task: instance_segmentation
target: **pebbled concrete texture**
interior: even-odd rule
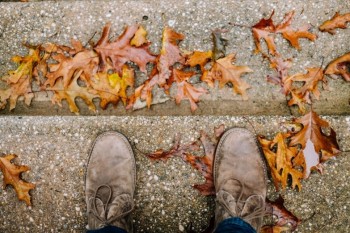
[[[46,94],[37,96],[29,108],[20,101],[14,112],[0,111],[0,153],[17,153],[16,163],[30,165],[31,171],[23,174],[23,178],[38,185],[32,193],[33,207],[29,208],[22,202],[18,202],[13,188],[0,189],[0,232],[84,232],[87,223],[83,180],[89,148],[99,133],[111,130],[118,130],[129,138],[135,153],[138,172],[134,219],[136,232],[184,232],[191,223],[195,232],[200,232],[206,227],[213,212],[215,203],[213,197],[203,197],[190,186],[203,181],[201,175],[180,159],[174,157],[166,162],[151,162],[143,154],[170,147],[176,133],[181,133],[183,143],[195,140],[202,129],[211,134],[215,126],[223,124],[227,127],[245,127],[271,138],[280,130],[280,123],[297,114],[296,109],[287,107],[285,98],[276,86],[266,82],[266,75],[273,73],[261,56],[253,54],[254,44],[249,26],[254,25],[263,17],[268,17],[275,10],[274,19],[276,23],[281,21],[285,13],[295,9],[296,13],[292,26],[297,27],[309,23],[312,31],[319,37],[315,42],[300,40],[302,51],[292,49],[285,40],[277,35],[276,42],[279,52],[295,60],[289,74],[304,72],[306,67],[325,65],[335,58],[349,51],[349,41],[350,29],[338,30],[334,36],[317,31],[317,26],[333,16],[335,12],[345,13],[350,11],[350,0],[312,1],[245,0],[225,1],[214,0],[196,1],[183,0],[175,1],[127,1],[90,1],[32,1],[28,3],[0,1],[0,77],[15,66],[9,59],[16,54],[24,55],[26,50],[21,43],[26,41],[35,44],[53,42],[69,45],[70,37],[86,42],[96,33],[93,40],[97,41],[105,22],[112,22],[113,36],[118,36],[126,25],[140,23],[147,29],[152,51],[159,53],[162,30],[165,24],[186,35],[180,47],[185,50],[207,50],[212,48],[210,31],[217,28],[228,30],[223,36],[228,40],[227,53],[237,53],[236,65],[247,65],[255,71],[242,77],[253,87],[248,91],[249,101],[242,101],[240,97],[232,95],[232,88],[212,89],[208,95],[202,96],[198,111],[192,114],[186,101],[177,106],[171,101],[153,106],[151,110],[126,111],[120,106],[95,113],[89,112],[85,104],[77,100],[82,116],[72,116],[65,103],[63,107],[52,106]],[[323,176],[314,172],[310,178],[303,182],[303,190],[298,192],[288,189],[283,193],[287,208],[303,220],[296,232],[349,232],[350,186],[348,180],[350,169],[350,105],[350,84],[341,79],[329,79],[330,91],[321,91],[321,99],[313,104],[314,110],[330,122],[337,134],[342,153],[326,163]],[[269,182],[269,197],[276,197],[276,193]],[[157,102],[161,102],[164,94],[156,92]]]
[[[112,36],[120,35],[125,26],[137,23],[142,24],[148,31],[148,38],[152,43],[151,48],[154,53],[159,53],[161,42],[162,29],[167,25],[184,34],[186,38],[181,44],[181,48],[188,51],[197,50],[205,51],[212,48],[211,35],[212,30],[219,28],[227,31],[223,36],[228,40],[227,53],[235,53],[237,58],[236,65],[247,65],[253,69],[253,73],[246,74],[242,77],[253,87],[248,91],[249,101],[242,101],[239,95],[233,95],[230,87],[210,89],[210,93],[201,97],[202,105],[199,114],[212,114],[211,109],[217,107],[219,102],[224,104],[218,114],[227,114],[232,115],[246,114],[265,115],[272,114],[285,115],[290,114],[290,110],[286,105],[286,99],[278,86],[266,82],[266,75],[275,73],[269,67],[268,62],[263,60],[261,55],[252,54],[255,48],[250,27],[255,24],[263,17],[267,17],[275,10],[274,19],[277,24],[283,19],[284,14],[292,10],[296,12],[292,26],[296,28],[307,24],[311,25],[311,31],[319,37],[314,43],[304,39],[300,40],[302,50],[298,51],[290,46],[287,41],[277,35],[276,40],[278,51],[287,58],[294,58],[293,66],[290,70],[290,74],[301,73],[306,73],[305,68],[310,67],[324,66],[337,57],[347,52],[350,45],[346,35],[350,33],[350,29],[338,30],[335,35],[320,32],[317,28],[324,21],[332,17],[335,12],[345,13],[350,10],[349,0],[313,1],[259,1],[255,0],[243,1],[161,1],[157,2],[143,1],[50,1],[23,3],[5,2],[0,4],[1,23],[0,28],[0,76],[15,66],[10,61],[11,57],[17,54],[25,54],[26,49],[22,46],[22,42],[28,42],[32,44],[51,42],[68,45],[71,38],[78,39],[85,43],[92,38],[97,41],[104,25],[108,22],[112,22]],[[319,114],[350,114],[349,102],[350,84],[341,79],[329,79],[330,91],[322,91],[320,100],[313,103],[313,107]],[[19,107],[12,113],[17,115],[24,114],[36,114],[26,108]],[[117,110],[111,107],[108,114],[134,114],[124,111],[120,105]],[[155,106],[155,110],[147,114],[162,115],[167,111]],[[45,93],[37,96],[36,101],[50,102]],[[164,101],[161,93],[156,92],[156,103]],[[33,110],[40,115],[47,115],[49,111],[41,111],[40,107]],[[82,114],[87,115],[95,115],[87,110],[83,103]],[[60,115],[70,114],[67,108],[58,110]],[[181,115],[188,115],[190,111],[178,110]],[[181,104],[186,106],[186,100]],[[294,108],[291,113],[296,113]],[[6,114],[7,110],[0,113]]]
[[[37,187],[31,192],[33,206],[29,209],[24,202],[19,202],[12,187],[0,191],[0,232],[83,232],[87,223],[84,193],[84,175],[89,149],[96,136],[102,132],[113,130],[118,130],[129,138],[134,150],[137,164],[137,186],[135,198],[136,206],[134,216],[135,232],[183,232],[191,222],[194,232],[201,232],[208,224],[210,218],[214,213],[214,201],[212,197],[201,196],[191,185],[203,182],[202,176],[179,158],[172,158],[165,162],[152,162],[142,154],[161,148],[166,149],[171,147],[175,134],[182,134],[182,143],[187,143],[197,139],[201,129],[212,135],[215,126],[224,124],[226,129],[233,127],[244,127],[268,137],[274,136],[280,128],[280,123],[290,120],[290,117],[272,116],[248,117],[220,116],[204,116],[122,117],[110,116],[88,117],[0,117],[0,147],[2,153],[14,153],[19,156],[15,161],[19,164],[25,164],[31,167],[31,171],[23,173],[23,179],[36,183]],[[337,133],[338,139],[342,152],[339,156],[325,163],[325,171],[323,175],[314,173],[302,183],[303,189],[299,192],[288,189],[283,193],[288,209],[304,220],[296,232],[349,232],[348,216],[350,205],[349,200],[350,186],[348,181],[350,161],[350,117],[324,116]],[[268,195],[272,198],[276,197],[276,193],[270,181]]]

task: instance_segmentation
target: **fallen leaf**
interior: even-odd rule
[[[203,73],[206,71],[205,66],[212,58],[213,54],[214,53],[210,50],[205,52],[199,51],[195,51],[189,55],[187,56],[186,63],[184,64],[191,66],[189,67],[194,67],[198,65]]]
[[[302,152],[296,147],[292,147],[287,144],[287,139],[289,135],[287,134],[278,133],[273,140],[266,140],[263,136],[259,136],[258,139],[262,148],[265,157],[268,163],[270,169],[273,182],[275,187],[278,192],[280,183],[283,190],[287,188],[290,176],[292,183],[292,188],[294,189],[297,187],[300,192],[302,186],[300,182],[304,176],[304,170],[305,164]]]
[[[152,153],[148,154],[146,154],[146,157],[150,158],[152,160],[160,160],[165,161],[170,158],[173,157],[179,157],[184,158],[185,154],[190,152],[191,151],[198,151],[200,148],[198,142],[196,141],[183,145],[180,144],[181,139],[180,135],[176,135],[174,139],[174,142],[172,147],[168,150],[159,149]]]
[[[281,233],[286,231],[290,231],[293,232],[301,222],[302,221],[295,216],[295,215],[285,208],[284,204],[284,200],[281,195],[279,198],[274,201],[266,200],[266,211],[268,215],[274,216],[278,219],[274,225],[267,225],[263,226],[260,232],[261,233]]]
[[[18,199],[22,201],[25,201],[28,206],[31,206],[31,202],[30,198],[29,191],[35,188],[35,184],[26,182],[20,178],[21,173],[29,170],[31,169],[27,166],[21,165],[16,165],[10,162],[12,160],[17,157],[17,156],[13,154],[9,154],[2,157],[0,157],[0,170],[2,171],[3,175],[3,185],[4,189],[5,189],[7,185],[12,185],[14,188],[17,194]]]
[[[276,46],[274,40],[274,34],[278,34],[278,33],[282,34],[282,37],[289,41],[292,46],[297,49],[301,49],[299,43],[299,38],[305,38],[314,41],[317,37],[316,35],[308,31],[310,26],[305,26],[295,30],[291,28],[291,24],[294,16],[294,11],[288,12],[290,13],[285,14],[284,18],[280,24],[275,25],[272,19],[273,14],[274,16],[274,10],[268,19],[262,19],[256,24],[252,28],[253,35],[256,48],[255,53],[262,52],[260,40],[264,39],[267,45],[269,53],[273,55],[277,54]]]
[[[282,92],[286,95],[288,95],[291,89],[292,81],[289,75],[288,76],[288,72],[292,65],[292,59],[286,59],[282,58],[279,54],[273,57],[272,58],[265,55],[264,57],[270,60],[270,68],[274,69],[275,70],[277,74],[275,75],[268,75],[267,77],[267,81],[277,85],[280,85],[282,88]]]
[[[346,81],[350,82],[350,52],[349,52],[335,59],[327,65],[325,72],[325,74],[331,75],[333,77],[336,75],[341,75]]]
[[[291,92],[290,90],[291,97],[287,104],[290,106],[297,105],[298,107],[298,109],[301,114],[305,114],[306,110],[306,104],[311,104],[311,101],[309,97],[308,93],[303,95],[302,93],[297,91],[298,90],[292,90]]]
[[[198,107],[196,103],[199,102],[199,98],[202,94],[206,94],[207,90],[203,88],[199,87],[195,87],[187,81],[194,75],[194,72],[187,72],[175,69],[173,71],[174,82],[175,80],[177,88],[177,93],[175,97],[175,100],[176,104],[180,104],[180,102],[184,99],[188,99],[190,103],[191,107],[191,111],[194,112],[197,108]]]
[[[130,42],[130,45],[134,46],[139,47],[145,44],[147,44],[150,42],[147,39],[147,31],[141,26],[140,25],[135,34],[135,35]]]
[[[81,86],[78,84],[78,80],[83,71],[81,70],[80,72],[76,73],[74,77],[68,86],[69,87],[64,87],[64,84],[62,79],[58,79],[53,87],[49,87],[45,89],[54,92],[54,96],[52,98],[52,102],[53,104],[57,104],[62,107],[61,101],[65,99],[67,101],[70,111],[76,114],[79,114],[79,109],[76,104],[75,101],[76,98],[79,97],[84,100],[84,101],[88,106],[91,111],[95,112],[96,108],[93,102],[93,98],[95,98],[99,97],[98,95],[90,93],[88,87]]]
[[[109,41],[110,29],[111,25],[109,22],[104,28],[101,37],[94,47],[94,49],[98,54],[101,60],[100,63],[100,70],[104,72],[107,65],[111,65],[116,72],[121,72],[122,68],[125,63],[130,61],[135,63],[139,67],[142,72],[146,72],[146,65],[151,62],[154,62],[155,58],[149,51],[149,44],[147,43],[140,46],[135,46],[131,45],[131,40],[135,37],[135,33],[139,31],[140,25],[134,25],[126,28],[122,35],[114,41]]]
[[[350,13],[346,13],[341,15],[339,12],[336,12],[334,16],[329,20],[325,21],[320,27],[319,25],[319,30],[323,32],[327,32],[331,34],[335,34],[335,29],[340,28],[340,29],[344,29],[348,26],[345,25],[349,22],[350,22]]]
[[[91,78],[96,72],[98,67],[99,59],[97,55],[94,51],[90,50],[84,50],[79,52],[72,57],[59,53],[51,56],[57,63],[53,64],[49,64],[49,68],[50,72],[46,74],[47,80],[44,84],[44,87],[48,86],[53,87],[58,79],[63,78],[63,84],[64,88],[67,88],[73,80],[75,73],[82,71],[83,74],[86,80],[88,85]]]
[[[218,80],[220,88],[224,87],[225,84],[229,83],[233,83],[233,92],[241,95],[244,100],[248,99],[246,92],[247,89],[251,88],[251,86],[243,80],[241,79],[241,75],[249,72],[253,72],[249,67],[245,66],[237,66],[233,64],[235,57],[234,53],[229,55],[216,61],[208,74],[213,80]]]
[[[183,160],[189,163],[193,168],[197,170],[203,175],[205,179],[205,183],[201,184],[195,184],[194,187],[196,189],[203,195],[207,196],[211,195],[215,195],[215,190],[213,178],[213,163],[215,154],[215,150],[218,142],[221,136],[224,132],[224,124],[214,128],[214,135],[211,139],[206,132],[202,131],[200,133],[200,140],[204,148],[205,156],[196,156],[189,153],[186,153],[182,155]]]
[[[125,64],[122,69],[122,76],[120,77],[118,73],[114,73],[110,74],[98,72],[92,79],[90,83],[92,88],[88,90],[91,93],[99,96],[100,100],[100,105],[102,109],[106,109],[108,104],[111,103],[116,106],[121,98],[121,100],[125,106],[128,98],[126,93],[127,87],[133,87],[134,83],[134,73],[133,69],[131,69]]]
[[[7,89],[1,90],[0,91],[0,109],[4,109],[6,107],[8,100],[10,103],[10,110],[12,110],[16,107],[17,101],[20,96],[24,96],[25,104],[29,106],[34,95],[31,88],[31,79],[27,77],[22,77],[15,83],[11,83]]]
[[[301,145],[305,159],[306,164],[305,171],[305,177],[309,176],[311,170],[320,163],[321,163],[327,160],[331,157],[336,155],[340,152],[338,143],[337,143],[335,131],[330,127],[328,122],[320,118],[315,112],[311,110],[308,114],[305,115],[300,118],[294,120],[294,122],[303,124],[303,128],[297,133],[291,137],[290,145],[293,146]],[[329,136],[327,135],[321,130],[326,128],[330,130]]]

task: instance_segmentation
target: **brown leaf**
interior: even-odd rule
[[[25,103],[29,106],[34,95],[32,92],[31,85],[31,79],[27,77],[22,77],[15,83],[11,83],[8,88],[4,90],[0,90],[0,109],[4,109],[6,106],[9,99],[10,105],[10,110],[13,110],[16,106],[17,101],[20,96],[24,96]]]
[[[227,40],[222,37],[222,33],[228,32],[225,30],[221,29],[217,29],[212,32],[213,45],[213,57],[214,61],[225,57],[226,56],[226,52]]]
[[[273,225],[266,225],[261,229],[260,233],[278,233],[286,231],[294,231],[301,222],[302,221],[295,216],[295,215],[285,208],[284,204],[284,200],[281,195],[279,198],[274,201],[266,200],[266,206],[267,214],[275,216],[277,218],[277,222]]]
[[[212,59],[213,53],[210,49],[209,51],[205,52],[199,51],[195,51],[189,55],[187,57],[186,62],[185,64],[190,66],[191,67],[199,66],[203,74],[204,71],[205,73],[205,65]]]
[[[147,63],[155,61],[155,57],[150,53],[148,48],[149,44],[147,43],[140,46],[135,46],[131,45],[131,41],[135,36],[139,29],[140,25],[134,25],[126,28],[122,35],[114,41],[109,41],[110,29],[111,25],[109,22],[104,28],[100,39],[95,46],[94,49],[97,52],[101,59],[100,70],[105,71],[107,64],[111,65],[116,72],[121,72],[123,66],[126,62],[131,61],[138,65],[138,66],[142,72],[146,72],[146,67]]]
[[[309,26],[302,27],[296,30],[292,29],[290,25],[291,25],[294,15],[294,11],[288,12],[290,13],[285,14],[284,18],[280,24],[275,25],[272,19],[274,13],[273,11],[268,19],[262,19],[256,24],[252,28],[253,35],[256,48],[255,53],[262,52],[260,41],[261,39],[265,40],[270,54],[275,55],[277,54],[276,46],[274,40],[274,34],[278,34],[278,33],[282,34],[283,38],[289,41],[291,45],[297,49],[301,49],[299,43],[299,38],[305,38],[314,41],[317,37],[316,35],[308,31]]]
[[[266,159],[268,163],[275,188],[279,191],[279,184],[281,184],[283,190],[288,186],[289,176],[291,177],[292,183],[292,187],[294,190],[297,186],[300,192],[302,186],[300,182],[304,175],[300,169],[304,170],[305,163],[303,159],[303,154],[299,151],[297,147],[289,147],[286,141],[289,135],[280,133],[278,133],[272,141],[270,141],[261,136],[258,137],[261,146]]]
[[[297,90],[290,90],[291,98],[288,102],[288,106],[298,105],[298,109],[301,114],[305,114],[306,110],[306,104],[311,104],[311,101],[309,97],[309,93],[303,94],[302,93],[297,91]]]
[[[220,138],[224,131],[224,124],[214,128],[214,137],[210,138],[205,131],[200,131],[200,140],[204,148],[205,155],[201,157],[197,156],[187,153],[183,154],[182,158],[187,162],[189,162],[191,166],[197,170],[203,175],[205,179],[205,183],[201,184],[195,184],[194,187],[196,189],[203,195],[215,195],[215,190],[213,178],[213,164],[215,153],[215,149]]]
[[[7,185],[12,185],[14,188],[17,194],[19,200],[24,201],[25,201],[28,206],[31,206],[31,202],[30,198],[29,191],[35,188],[35,184],[26,182],[20,178],[21,173],[29,170],[31,169],[27,166],[21,165],[16,165],[10,162],[12,160],[17,157],[17,156],[13,154],[8,154],[10,155],[5,155],[4,157],[0,157],[0,170],[2,171],[3,175],[3,185],[4,189],[5,189]]]
[[[58,79],[61,78],[63,79],[63,84],[64,88],[68,87],[72,81],[74,77],[75,73],[82,71],[83,74],[86,80],[88,85],[91,78],[96,72],[97,70],[99,59],[97,55],[94,51],[88,50],[84,50],[74,55],[74,57],[67,56],[61,53],[56,54],[51,57],[58,63],[54,64],[50,64],[49,67],[50,71],[47,75],[47,80],[44,84],[44,87],[48,86],[53,87]]]
[[[169,150],[165,151],[163,149],[159,149],[152,153],[148,154],[145,156],[153,160],[160,160],[165,161],[170,158],[173,157],[183,157],[188,153],[191,151],[198,151],[200,148],[197,142],[197,141],[192,142],[188,144],[183,145],[182,146],[180,142],[181,140],[180,135],[176,135],[174,139],[174,143],[172,147]]]
[[[199,87],[197,88],[192,85],[188,81],[194,74],[194,72],[187,72],[175,69],[173,71],[173,76],[175,81],[177,85],[177,94],[175,98],[176,104],[180,104],[180,102],[184,99],[188,99],[190,103],[191,107],[191,111],[194,112],[197,108],[198,107],[196,103],[199,102],[199,98],[202,94],[206,94],[207,90],[203,88]]]
[[[263,56],[268,59],[269,59],[270,63],[270,67],[275,70],[277,74],[275,75],[268,75],[267,77],[267,81],[277,85],[280,85],[282,88],[282,92],[286,95],[288,95],[291,89],[292,81],[289,76],[288,73],[290,67],[291,69],[292,63],[292,59],[285,59],[280,56],[281,55],[277,55],[273,57]]]
[[[52,99],[52,104],[57,104],[62,107],[61,103],[64,98],[67,102],[71,112],[78,114],[79,114],[79,109],[75,103],[75,99],[78,97],[82,98],[88,106],[91,111],[95,112],[96,108],[93,102],[93,98],[96,98],[100,96],[93,94],[89,92],[89,88],[87,87],[81,86],[78,84],[78,80],[83,71],[81,70],[80,72],[76,73],[74,77],[68,86],[69,87],[64,87],[63,81],[62,79],[58,79],[53,87],[49,87],[45,90],[54,91],[54,95]]]
[[[325,74],[332,75],[330,76],[341,75],[346,81],[350,82],[350,52],[349,52],[335,59],[327,65],[325,72]]]
[[[304,153],[305,161],[306,165],[305,170],[305,177],[308,177],[312,168],[318,165],[318,164],[327,160],[331,157],[336,155],[340,152],[338,143],[337,143],[335,131],[330,127],[328,122],[321,119],[316,113],[311,110],[308,114],[305,115],[300,118],[294,120],[294,122],[303,124],[303,129],[291,137],[290,145],[293,146],[300,144]],[[327,128],[330,130],[330,134],[326,135],[322,130]]]
[[[235,55],[233,54],[229,54],[229,55],[216,61],[208,74],[212,79],[220,81],[219,82],[219,86],[222,88],[225,84],[230,83],[234,84],[233,85],[233,92],[241,95],[244,100],[248,99],[246,92],[247,89],[251,88],[251,86],[239,77],[244,73],[253,72],[249,67],[245,66],[237,66],[233,64],[233,63],[235,59]]]
[[[350,21],[350,13],[346,13],[341,15],[339,12],[336,12],[334,16],[329,20],[325,21],[320,27],[319,25],[319,30],[323,32],[327,32],[331,34],[335,34],[335,29],[339,28],[344,29],[348,26],[345,25]]]

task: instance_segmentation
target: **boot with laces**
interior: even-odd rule
[[[117,132],[107,132],[98,136],[94,143],[89,156],[85,180],[85,187],[88,221],[88,230],[94,230],[102,228],[106,226],[115,226],[123,229],[128,232],[132,232],[132,222],[130,214],[134,208],[133,196],[136,182],[136,169],[134,155],[131,147],[125,136]]]
[[[231,217],[238,217],[250,224],[259,233],[265,211],[266,185],[266,171],[264,162],[262,158],[254,136],[250,131],[242,128],[233,128],[224,133],[220,141],[216,150],[214,165],[214,181],[216,192],[215,226],[217,227],[220,222]]]

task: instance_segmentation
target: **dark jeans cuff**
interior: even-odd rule
[[[124,229],[113,226],[107,226],[100,229],[94,230],[88,230],[87,233],[127,233]]]
[[[219,224],[215,231],[215,233],[256,233],[256,230],[249,224],[240,218],[234,217],[233,218],[229,218],[224,220],[220,223]]]

